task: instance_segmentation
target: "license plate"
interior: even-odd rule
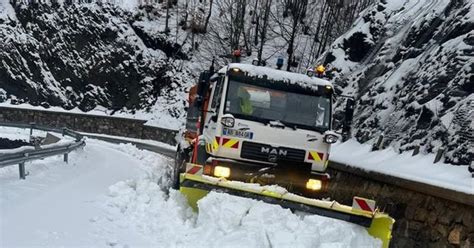
[[[223,135],[227,136],[231,136],[248,139],[252,139],[253,137],[253,132],[237,130],[235,129],[224,128],[223,131]]]

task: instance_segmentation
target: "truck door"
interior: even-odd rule
[[[220,129],[217,128],[217,122],[219,114],[222,92],[224,81],[225,76],[220,76],[214,84],[212,88],[211,95],[207,109],[208,113],[206,115],[203,134],[206,140],[206,143],[213,145],[209,150],[208,153],[213,153],[217,148],[216,142],[220,142],[215,138],[220,136]]]

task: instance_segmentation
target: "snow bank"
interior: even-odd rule
[[[259,201],[213,192],[198,202],[200,210],[199,214],[192,212],[185,199],[179,192],[172,190],[167,194],[160,185],[167,184],[167,180],[162,178],[167,176],[163,169],[163,165],[158,165],[147,156],[143,157],[143,152],[127,146],[122,146],[124,152],[128,153],[143,161],[149,173],[140,179],[123,181],[109,187],[108,199],[105,204],[108,210],[109,216],[106,222],[113,222],[121,226],[133,227],[138,230],[140,234],[149,238],[151,242],[161,247],[268,247],[380,247],[381,241],[375,239],[368,235],[365,228],[349,223],[315,215],[298,216],[279,206],[267,204]],[[117,244],[126,245],[118,235],[112,238]]]
[[[254,200],[213,192],[198,202],[200,211],[197,215],[189,209],[183,196],[179,192],[171,191],[168,199],[155,183],[145,180],[121,182],[110,188],[108,206],[111,207],[111,212],[118,218],[115,222],[123,224],[128,223],[136,227],[145,236],[153,237],[154,242],[164,247],[291,247],[379,247],[382,242],[369,236],[364,228],[356,225],[324,217],[311,215],[299,216],[286,209]]]
[[[154,140],[142,139],[134,138],[119,136],[110,135],[93,133],[81,132],[80,133],[80,134],[87,135],[92,135],[94,137],[102,137],[106,138],[117,139],[132,142],[147,144],[171,150],[176,150],[176,146],[173,146],[166,143],[161,142]]]
[[[367,144],[361,144],[354,140],[350,140],[343,143],[337,143],[332,147],[331,160],[348,165],[397,177],[424,183],[470,194],[474,194],[474,180],[468,171],[467,166],[454,166],[449,164],[439,163],[433,164],[435,154],[424,155],[420,154],[415,156],[411,156],[411,152],[397,153],[391,148],[383,150],[371,152],[371,145]]]
[[[289,210],[276,205],[270,205],[262,202],[219,193],[212,192],[198,203],[200,211],[197,221],[197,228],[205,232],[201,235],[214,239],[212,247],[240,247],[244,246],[253,247],[379,247],[381,243],[368,235],[364,228],[352,224],[314,215],[300,216],[294,214]],[[197,245],[207,246],[205,241]]]

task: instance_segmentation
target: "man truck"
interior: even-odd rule
[[[332,106],[334,95],[333,85],[328,81],[320,78],[253,65],[234,63],[226,66],[215,73],[211,70],[201,73],[197,84],[190,90],[187,123],[178,146],[173,176],[173,187],[186,195],[191,206],[196,207],[196,202],[212,190],[274,203],[293,210],[322,215],[359,224],[367,227],[370,234],[381,239],[386,247],[390,239],[393,219],[376,209],[374,201],[354,196],[353,206],[346,206],[333,201],[319,199],[322,193],[328,189],[330,177],[326,172],[330,155],[330,146],[337,141],[338,136],[332,129]]]

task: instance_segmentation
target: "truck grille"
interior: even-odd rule
[[[273,147],[269,145],[251,142],[244,141],[242,144],[241,155],[242,158],[262,161],[269,162],[281,162],[285,161],[304,162],[306,151],[298,149],[283,147]]]

